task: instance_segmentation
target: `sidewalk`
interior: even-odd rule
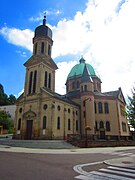
[[[104,163],[110,166],[113,166],[125,168],[134,169],[135,171],[135,156],[133,157],[125,157],[113,159],[111,159],[104,161]]]

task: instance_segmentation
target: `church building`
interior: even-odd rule
[[[46,24],[46,17],[44,17],[43,24],[36,28],[33,40],[33,54],[24,64],[26,71],[24,91],[17,101],[16,106],[14,130],[14,134],[13,138],[18,139],[66,139],[68,135],[84,135],[88,134],[95,139],[115,139],[121,138],[125,139],[129,137],[129,129],[126,117],[125,116],[125,107],[126,103],[121,88],[115,91],[101,92],[101,79],[96,74],[94,69],[91,65],[86,63],[86,60],[82,57],[79,61],[71,70],[68,75],[65,83],[66,87],[66,95],[61,95],[55,92],[55,72],[58,67],[51,57],[51,53],[53,44],[52,35],[52,31]]]

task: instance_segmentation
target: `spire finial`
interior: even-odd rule
[[[44,14],[43,25],[46,25],[46,12],[44,12]]]

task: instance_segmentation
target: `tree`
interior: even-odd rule
[[[135,131],[135,88],[134,86],[132,90],[131,89],[132,94],[132,97],[128,96],[129,103],[127,107],[127,116],[129,120],[129,122],[134,129]]]
[[[13,128],[13,123],[11,117],[9,113],[5,111],[0,111],[0,125],[2,125],[4,130],[9,130],[12,126]]]
[[[10,96],[9,94],[8,100],[11,104],[15,104],[16,100],[16,97],[15,96],[11,94]]]
[[[16,97],[15,96],[11,94],[10,96],[9,94],[9,98],[5,92],[4,94],[4,89],[1,83],[0,85],[0,106],[4,105],[8,105],[15,104],[16,100]]]

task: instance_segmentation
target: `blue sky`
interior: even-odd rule
[[[28,0],[21,1],[13,0],[12,1],[6,0],[2,0],[0,8],[0,15],[1,19],[0,24],[0,82],[4,87],[6,93],[18,96],[23,91],[25,76],[25,68],[23,65],[32,54],[32,40],[35,28],[42,23],[44,12],[47,12],[47,25],[52,29],[54,42],[52,56],[59,68],[56,73],[56,92],[63,94],[65,93],[65,82],[69,72],[74,65],[79,62],[80,57],[83,55],[86,60],[86,62],[91,64],[102,81],[102,91],[107,91],[116,90],[121,87],[125,96],[130,93],[135,81],[134,75],[135,65],[135,34],[134,36],[135,28],[135,24],[134,20],[135,14],[134,7],[135,9],[135,1],[133,0],[75,0]]]

